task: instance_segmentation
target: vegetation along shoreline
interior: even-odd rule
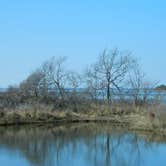
[[[96,61],[85,69],[83,73],[78,73],[68,69],[65,63],[66,61],[66,57],[52,58],[44,63],[37,69],[33,72],[23,81],[19,85],[11,86],[6,90],[0,93],[0,125],[10,125],[33,124],[41,123],[42,124],[53,123],[92,122],[109,122],[110,124],[116,124],[126,126],[132,130],[140,130],[151,131],[164,134],[166,133],[165,114],[166,106],[162,103],[164,95],[162,89],[166,87],[163,85],[159,86],[157,82],[152,81],[148,81],[138,62],[134,56],[129,52],[120,51],[119,49],[114,49],[110,50],[105,50],[101,53]]]

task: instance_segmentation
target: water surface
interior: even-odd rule
[[[109,166],[113,165],[118,166],[156,166],[160,165],[161,166],[166,164],[166,139],[163,137],[154,135],[150,133],[138,133],[128,132],[127,130],[107,124],[94,124],[91,123],[87,124],[69,124],[57,126],[53,125],[47,126],[37,126],[7,127],[0,127],[0,165],[7,166],[11,165],[14,166],[84,166]]]

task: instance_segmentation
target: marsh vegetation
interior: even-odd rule
[[[5,91],[0,93],[0,125],[9,124],[42,123],[61,122],[67,121],[69,122],[78,121],[108,121],[116,123],[127,124],[136,129],[145,129],[150,130],[158,128],[160,131],[164,129],[164,120],[161,122],[161,113],[160,111],[162,98],[161,91],[156,90],[157,82],[152,81],[148,81],[137,60],[133,57],[131,53],[127,51],[121,51],[117,49],[105,50],[101,53],[96,61],[85,69],[83,73],[78,73],[68,69],[65,63],[66,59],[65,57],[53,58],[45,62],[37,69],[33,72],[22,82],[16,86],[11,86]]]

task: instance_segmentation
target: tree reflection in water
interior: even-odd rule
[[[112,128],[110,124],[96,124],[91,123],[87,124],[70,124],[59,126],[52,125],[46,126],[40,126],[8,127],[0,127],[0,149],[3,148],[10,152],[12,151],[20,153],[20,157],[25,157],[30,164],[34,166],[62,166],[69,165],[67,166],[82,165],[90,166],[92,165],[97,166],[124,165],[122,166],[135,165],[143,165],[147,153],[151,151],[159,145],[157,144],[164,142],[164,138],[160,137],[155,137],[149,133],[148,134],[142,133],[130,133],[123,129],[112,126]]]

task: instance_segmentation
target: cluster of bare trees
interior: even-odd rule
[[[68,101],[72,102],[74,98],[76,101],[76,92],[79,87],[81,83],[81,78],[79,74],[75,72],[66,70],[65,65],[66,58],[64,57],[60,57],[56,59],[54,58],[56,57],[52,57],[51,59],[43,63],[40,68],[39,68],[30,75],[26,80],[21,83],[19,88],[21,95],[25,96],[25,97],[29,98],[29,97],[37,100],[41,100],[44,102],[49,103],[50,101],[55,103],[56,104],[65,105],[67,101]]]
[[[48,103],[53,103],[59,106],[72,105],[76,111],[79,103],[89,102],[112,104],[116,100],[120,99],[125,101],[128,94],[130,96],[127,100],[136,105],[144,103],[147,103],[149,95],[156,84],[152,84],[146,81],[145,80],[145,76],[135,59],[131,55],[131,53],[127,52],[122,52],[117,49],[109,50],[104,50],[95,63],[90,65],[86,70],[84,74],[80,74],[66,69],[65,65],[66,57],[52,58],[44,63],[35,71],[29,75],[27,79],[22,82],[18,87],[10,87],[6,93],[0,96],[0,103],[1,103],[7,100],[11,101],[16,100],[15,104],[16,103],[34,102],[38,101]],[[128,89],[132,90],[132,94],[127,93],[124,89]]]

